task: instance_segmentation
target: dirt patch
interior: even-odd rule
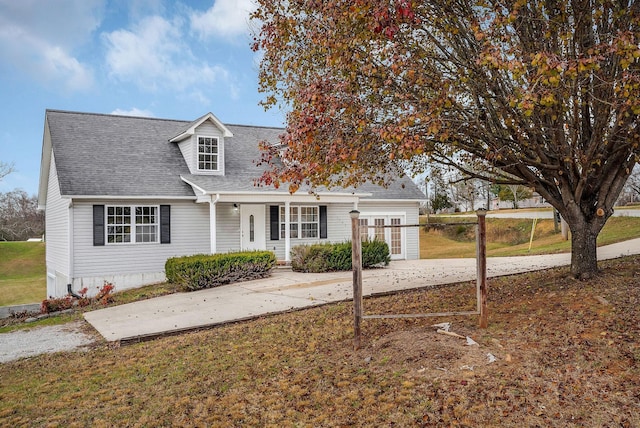
[[[407,370],[414,374],[431,378],[445,378],[452,374],[463,374],[468,377],[475,370],[495,362],[497,358],[494,354],[496,351],[486,346],[478,344],[468,345],[466,339],[454,337],[437,333],[437,327],[424,327],[389,333],[375,340],[364,352],[370,351],[375,357],[374,363],[392,359],[395,363],[404,365]]]
[[[30,329],[23,329],[8,333],[0,334],[0,363],[4,363],[23,358],[35,356],[46,353],[50,353],[67,351],[71,351],[92,345],[100,340],[92,329],[84,322],[79,321],[70,323],[52,326],[37,327]]]

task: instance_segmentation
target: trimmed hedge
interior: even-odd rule
[[[206,254],[172,258],[168,259],[165,265],[165,272],[168,282],[179,284],[184,291],[193,291],[206,288],[210,288],[234,282],[263,278],[269,276],[276,263],[275,254],[269,251],[247,251],[233,253],[206,255]]]
[[[291,252],[292,256],[292,270],[299,272],[309,272],[313,273],[337,271],[347,271],[352,269],[351,259],[352,255],[351,241],[341,243],[327,244],[300,245],[293,248]],[[362,241],[362,264],[363,268],[369,268],[382,265],[388,265],[390,260],[389,248],[386,242],[378,240],[368,241]]]

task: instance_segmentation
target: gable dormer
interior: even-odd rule
[[[208,113],[198,119],[190,123],[177,135],[169,140],[171,143],[177,143],[188,166],[191,174],[214,175],[224,175],[224,170],[225,138],[233,137],[231,131],[216,117],[212,113]]]

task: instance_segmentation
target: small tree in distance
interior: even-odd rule
[[[23,241],[29,238],[37,238],[42,236],[44,232],[44,212],[38,210],[37,197],[28,195],[25,191],[18,189],[5,193],[0,193],[0,241]]]
[[[260,89],[266,93],[265,108],[281,104],[288,112],[286,130],[280,143],[288,148],[282,154],[265,145],[264,161],[273,164],[260,180],[277,186],[286,181],[293,192],[305,181],[315,185],[357,185],[367,181],[381,184],[407,169],[417,175],[430,160],[463,170],[466,175],[498,183],[520,185],[534,189],[561,213],[572,231],[571,274],[586,278],[597,273],[596,238],[613,211],[613,206],[637,160],[639,151],[640,75],[639,71],[640,5],[634,1],[585,0],[549,1],[436,0],[425,2],[409,0],[258,0],[259,6],[252,16],[260,27],[253,48],[264,53],[260,66]],[[284,162],[273,162],[277,154]]]
[[[8,175],[14,171],[14,165],[10,164],[0,161],[0,180],[1,182],[3,178]]]
[[[500,200],[507,201],[512,201],[514,210],[519,208],[519,202],[525,199],[532,197],[532,193],[530,189],[524,186],[511,184],[512,185],[495,185],[494,190],[496,195]]]

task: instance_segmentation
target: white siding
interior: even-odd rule
[[[217,234],[217,244],[216,253],[225,253],[240,250],[240,210],[233,207],[233,203],[218,203],[216,208],[217,226],[216,230]]]
[[[69,254],[70,250],[68,241],[69,233],[69,201],[62,199],[59,187],[59,183],[53,154],[52,153],[48,180],[47,197],[45,209],[45,235],[46,249],[47,291],[47,296],[62,296],[66,294],[66,285],[69,281]]]
[[[87,286],[90,294],[95,294],[105,281],[111,282],[120,290],[157,282],[164,281],[164,264],[169,257],[206,253],[210,252],[209,231],[209,204],[197,204],[191,201],[171,201],[171,244],[129,244],[93,246],[93,205],[154,205],[167,204],[167,201],[114,201],[75,202],[73,208],[74,229],[72,234],[74,259],[72,269],[74,291]],[[54,265],[64,267],[69,248],[64,244],[68,234],[65,228],[68,223],[68,209],[57,193],[57,204],[55,199],[57,178],[52,174],[49,193],[51,213],[47,207],[48,231],[55,241],[47,244],[47,256],[48,274],[58,272]],[[351,239],[351,222],[349,213],[353,208],[353,204],[301,204],[304,205],[327,205],[327,239],[291,239],[291,246],[324,242],[341,242]],[[216,205],[217,229],[217,252],[222,253],[240,250],[240,212],[233,207],[233,203],[220,203]],[[402,213],[407,224],[418,224],[418,203],[361,202],[359,208],[362,215],[387,213],[394,214]],[[414,259],[419,257],[418,228],[407,228],[405,232],[404,257]],[[278,260],[285,260],[285,239],[270,240],[270,228],[269,209],[267,205],[266,212],[266,227],[267,249],[274,251]],[[65,295],[67,279],[60,281],[65,290],[57,290],[58,295]],[[54,227],[54,231],[49,231],[49,225]]]
[[[165,201],[113,201],[106,203],[102,201],[95,203],[101,205],[152,205],[169,204],[171,208],[171,243],[128,244],[93,246],[93,202],[74,203],[74,267],[74,291],[87,286],[90,293],[95,292],[95,288],[101,286],[105,280],[110,281],[120,290],[164,280],[164,264],[169,257],[206,253],[210,252],[209,231],[209,217],[208,204],[197,204],[191,201],[178,201],[169,203]]]
[[[196,170],[194,150],[193,138],[191,138],[180,142],[178,145],[192,175]]]
[[[195,129],[195,135],[202,135],[218,137],[222,140],[223,136],[222,131],[209,121],[205,121]]]

